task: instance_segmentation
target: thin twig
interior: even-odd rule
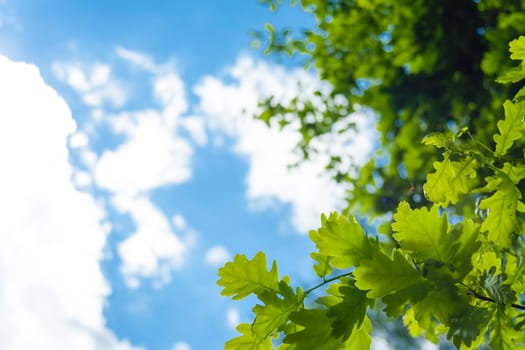
[[[323,282],[322,282],[315,286],[311,288],[306,291],[305,292],[306,295],[319,288],[331,282],[347,276],[349,276],[353,274],[353,272],[348,272],[334,277],[329,279],[323,279]]]
[[[474,290],[473,289],[469,289],[469,294],[480,300],[486,301],[494,303],[501,304],[492,298],[488,297],[478,293]],[[513,304],[502,304],[505,305],[510,306],[517,309],[525,311],[525,306],[515,303],[511,303]]]

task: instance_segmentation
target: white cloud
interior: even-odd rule
[[[384,337],[380,336],[374,336],[372,337],[371,350],[391,350],[392,348]]]
[[[0,187],[0,212],[4,213],[0,222],[0,348],[10,350],[39,349],[131,349],[129,342],[118,340],[112,332],[106,328],[103,312],[105,300],[110,290],[99,266],[108,233],[101,223],[104,213],[89,194],[77,191],[71,182],[72,168],[68,161],[67,138],[76,128],[68,107],[62,98],[44,82],[35,66],[13,62],[0,56],[0,153],[2,172]]]
[[[188,343],[184,342],[178,342],[173,346],[172,350],[191,350],[191,347]]]
[[[118,56],[122,59],[127,61],[151,73],[158,73],[159,69],[158,65],[155,64],[152,58],[142,53],[130,50],[120,46],[118,46],[115,51]]]
[[[122,270],[129,288],[137,288],[140,284],[139,278],[152,278],[158,287],[170,282],[172,270],[180,268],[184,263],[187,244],[179,239],[171,229],[169,222],[163,214],[153,205],[149,199],[141,197],[114,196],[113,203],[116,208],[122,212],[130,214],[137,227],[136,232],[118,246],[118,252],[123,261]]]
[[[191,178],[191,159],[193,155],[192,144],[181,135],[184,125],[189,124],[195,138],[204,137],[198,133],[198,120],[186,122],[182,116],[188,108],[184,85],[171,62],[157,65],[145,55],[122,48],[116,48],[117,55],[151,74],[151,95],[156,101],[159,107],[140,110],[128,110],[121,108],[119,112],[112,114],[106,113],[104,104],[89,100],[93,85],[105,86],[113,81],[110,76],[111,68],[105,65],[78,64],[74,67],[93,67],[89,74],[79,68],[72,85],[93,108],[91,112],[92,119],[84,125],[84,129],[71,137],[70,144],[79,155],[85,169],[75,173],[74,180],[79,187],[94,186],[108,191],[111,204],[123,214],[129,214],[137,230],[119,244],[118,249],[122,262],[121,270],[129,287],[138,288],[143,278],[151,279],[156,287],[170,282],[172,272],[182,266],[189,246],[193,243],[194,237],[188,231],[184,241],[172,230],[168,218],[149,199],[150,192],[163,186],[180,184]],[[99,156],[89,147],[89,138],[97,135],[100,126],[110,125],[113,134],[124,137],[124,141],[115,147],[98,150]],[[64,64],[54,66],[59,78],[69,79],[75,70]],[[177,227],[182,217],[173,225],[180,231],[186,228]]]
[[[183,230],[186,229],[187,225],[187,224],[183,216],[179,214],[177,214],[172,217],[172,222],[175,228],[179,230]]]
[[[234,151],[249,161],[249,169],[246,181],[248,198],[255,208],[264,209],[276,201],[292,204],[292,221],[297,230],[305,233],[310,229],[318,225],[320,213],[343,207],[346,188],[333,182],[326,173],[324,167],[327,163],[326,157],[320,156],[289,170],[288,165],[295,163],[301,158],[292,151],[298,140],[298,134],[287,129],[280,131],[277,125],[267,128],[263,123],[252,118],[257,110],[257,104],[263,97],[273,95],[276,101],[287,101],[296,96],[307,96],[314,100],[313,91],[318,89],[327,93],[330,88],[302,69],[286,70],[281,67],[255,61],[250,58],[242,57],[229,69],[224,81],[216,77],[207,76],[193,89],[200,98],[199,111],[205,118],[208,126],[217,136],[223,134],[236,140]],[[335,132],[317,144],[319,148],[336,148],[359,162],[363,162],[369,155],[372,149],[375,137],[372,126],[373,122],[367,122],[364,115],[348,117],[358,120],[363,127],[361,133],[348,133],[340,136]]]
[[[225,247],[221,246],[214,246],[212,247],[206,251],[204,260],[206,264],[215,267],[221,266],[228,261],[231,260],[231,255],[230,253]]]
[[[207,143],[207,138],[205,122],[202,118],[194,116],[189,117],[182,118],[181,124],[182,128],[186,130],[190,135],[194,142],[199,146],[205,146]]]
[[[52,68],[56,77],[66,83],[81,95],[83,102],[90,107],[101,107],[108,103],[116,107],[121,107],[126,101],[126,93],[122,85],[117,81],[110,78],[111,69],[108,65],[97,63],[88,66],[80,63],[64,62],[54,62]]]
[[[438,350],[439,348],[439,346],[427,340],[423,339],[421,343],[421,349],[424,350]]]
[[[162,105],[165,118],[173,123],[181,115],[188,110],[185,92],[184,85],[178,74],[173,71],[156,77],[154,81],[154,85],[153,89],[154,95]]]
[[[71,148],[84,148],[88,146],[89,142],[88,136],[85,133],[77,131],[70,136],[69,140],[69,144]]]
[[[180,184],[188,180],[191,176],[191,159],[193,152],[191,145],[186,140],[176,136],[176,130],[158,111],[152,110],[133,113],[124,113],[115,118],[113,124],[115,132],[126,135],[126,141],[114,150],[108,150],[103,153],[96,167],[95,176],[97,183],[102,187],[116,193],[130,195],[136,195],[166,185]]]
[[[226,320],[229,327],[233,329],[236,329],[240,322],[240,316],[239,311],[235,308],[232,307],[227,310],[226,316]]]

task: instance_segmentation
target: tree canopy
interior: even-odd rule
[[[394,320],[400,318],[412,338],[422,337],[435,343],[446,337],[457,349],[525,349],[525,256],[523,187],[525,182],[525,35],[525,10],[521,1],[483,1],[303,0],[300,5],[317,18],[318,27],[296,34],[268,26],[267,50],[274,53],[301,54],[334,89],[329,93],[319,91],[323,105],[306,100],[294,100],[286,106],[269,99],[263,103],[264,111],[259,117],[265,121],[278,120],[283,128],[299,123],[302,140],[298,146],[306,159],[315,151],[312,140],[330,131],[357,106],[366,106],[377,113],[381,135],[381,151],[388,157],[383,162],[376,156],[354,176],[333,153],[326,170],[334,172],[335,180],[354,183],[345,211],[321,216],[321,227],[308,233],[316,248],[311,255],[313,271],[321,281],[308,289],[295,286],[288,277],[279,275],[276,261],[268,270],[266,255],[260,252],[251,259],[241,254],[218,271],[223,295],[239,300],[253,294],[259,301],[253,308],[254,323],[238,325],[240,335],[226,343],[225,349],[369,349],[374,325],[372,310]],[[370,215],[384,214],[382,227],[364,226],[361,219],[365,211]],[[275,10],[283,1],[262,0]]]
[[[373,158],[353,176],[351,170],[344,167],[341,154],[330,154],[331,160],[327,167],[337,181],[349,181],[354,188],[348,199],[348,205],[354,213],[378,213],[393,212],[399,199],[407,200],[412,206],[425,204],[422,186],[425,174],[431,170],[432,162],[439,155],[433,149],[420,144],[419,140],[431,132],[456,131],[467,125],[480,141],[489,142],[494,130],[494,121],[501,116],[500,106],[518,87],[495,83],[496,75],[512,66],[506,53],[508,42],[525,32],[525,2],[520,0],[461,1],[425,0],[408,1],[390,0],[301,0],[301,8],[315,17],[318,26],[295,33],[288,28],[277,29],[267,24],[267,35],[259,33],[257,39],[266,45],[266,52],[275,55],[298,55],[334,88],[328,95],[320,90],[321,104],[297,99],[286,105],[277,103],[271,98],[263,103],[264,110],[259,117],[266,122],[276,118],[283,127],[300,124],[301,141],[298,146],[306,159],[316,151],[312,141],[337,127],[342,132],[353,127],[352,118],[347,116],[357,107],[367,107],[377,115],[381,141],[379,154]],[[260,0],[276,10],[283,0]]]

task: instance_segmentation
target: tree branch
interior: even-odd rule
[[[305,291],[306,296],[307,295],[313,291],[329,283],[344,277],[349,276],[353,274],[353,272],[350,272],[339,275],[338,275],[329,279],[323,279],[323,282],[322,282],[315,286]]]
[[[476,298],[481,300],[499,304],[497,301],[492,298],[483,295],[470,288],[467,294],[468,294]],[[525,311],[525,305],[523,305],[515,303],[510,303],[512,304],[502,304],[504,305],[513,307],[513,308]]]

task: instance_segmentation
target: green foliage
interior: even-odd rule
[[[505,118],[497,123],[499,133],[494,135],[494,140],[496,144],[495,155],[500,157],[506,154],[507,150],[512,146],[513,142],[521,138],[523,131],[523,113],[524,113],[522,104],[514,104],[510,101],[506,100],[504,104],[505,114]],[[525,78],[524,76],[519,80]]]
[[[334,212],[328,218],[322,214],[322,227],[317,230],[312,230],[309,235],[311,240],[316,244],[318,250],[318,254],[328,260],[329,258],[329,266],[341,269],[359,265],[360,260],[368,258],[372,255],[374,250],[377,249],[377,245],[365,235],[362,228],[354,217],[345,217]]]
[[[287,349],[302,350],[369,349],[374,322],[370,318],[376,311],[391,319],[401,318],[411,337],[423,337],[437,344],[443,336],[458,349],[525,349],[525,246],[522,193],[520,185],[525,178],[525,103],[516,98],[503,102],[504,116],[491,136],[494,144],[486,144],[465,128],[457,133],[434,133],[422,140],[426,147],[434,147],[441,155],[441,160],[435,161],[423,187],[430,205],[417,208],[405,201],[400,201],[391,219],[389,235],[369,234],[352,215],[335,213],[321,216],[321,227],[310,232],[310,239],[315,243],[316,251],[311,254],[314,272],[321,280],[316,286],[305,290],[291,285],[287,278],[279,279],[276,262],[268,271],[265,254],[259,252],[251,261],[245,255],[238,255],[219,270],[219,285],[223,288],[222,294],[238,300],[252,294],[261,302],[253,307],[254,319],[252,325],[242,324],[238,328],[241,335],[226,343],[226,349]],[[510,48],[513,59],[525,60],[525,36],[511,42]],[[357,1],[363,7],[375,6],[376,1]],[[525,64],[518,68],[525,73]]]
[[[263,252],[259,252],[251,261],[247,259],[245,255],[237,255],[233,262],[227,263],[224,267],[219,270],[219,274],[220,278],[218,284],[224,288],[221,294],[225,296],[230,296],[235,300],[244,298],[253,293],[261,296],[265,291],[270,291],[279,292],[279,287],[277,265],[274,261],[271,271],[267,271],[266,264],[266,258]]]
[[[372,219],[374,214],[393,213],[399,200],[407,200],[411,206],[428,204],[427,198],[421,198],[422,190],[426,191],[429,200],[441,206],[456,205],[460,195],[468,193],[475,184],[473,165],[469,160],[454,158],[454,154],[444,155],[448,159],[428,182],[425,175],[432,171],[441,151],[416,143],[429,133],[440,135],[426,141],[427,146],[437,142],[448,149],[446,133],[467,124],[480,142],[490,144],[496,127],[495,121],[501,113],[501,104],[516,88],[495,83],[496,76],[506,70],[497,82],[517,82],[524,78],[523,63],[524,41],[518,38],[510,43],[510,60],[504,48],[510,40],[525,33],[525,0],[460,1],[450,0],[420,0],[410,1],[388,0],[301,0],[297,10],[301,9],[315,18],[316,26],[297,30],[270,26],[255,35],[267,54],[288,56],[295,55],[304,61],[306,67],[313,67],[321,79],[333,87],[332,92],[318,91],[315,104],[312,98],[299,96],[288,103],[278,103],[273,97],[261,102],[262,110],[259,118],[267,123],[275,119],[281,127],[297,126],[301,137],[297,147],[306,160],[317,151],[315,139],[330,133],[348,131],[354,127],[352,115],[355,106],[368,109],[379,118],[378,127],[381,137],[381,150],[355,175],[342,165],[346,155],[329,151],[327,169],[337,181],[350,182],[353,187],[348,196],[348,211]],[[274,11],[288,2],[282,0],[260,0]],[[502,152],[516,135],[503,135],[496,152]],[[450,173],[451,183],[446,183],[438,176],[440,172]],[[516,100],[525,98],[525,86],[516,95]],[[520,60],[521,65],[511,70],[512,60]],[[443,191],[444,186],[450,186],[451,190]]]

